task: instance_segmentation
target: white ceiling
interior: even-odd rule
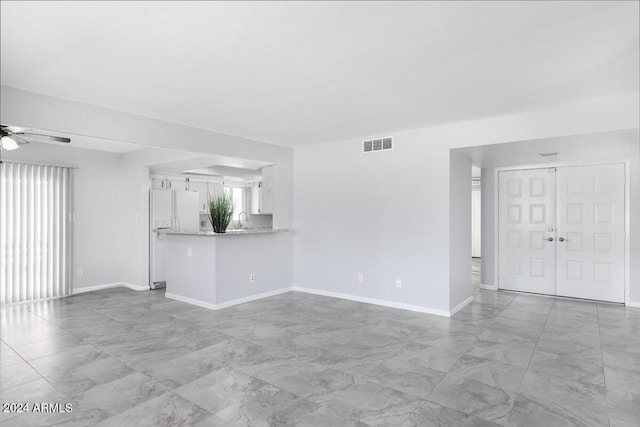
[[[639,91],[639,3],[634,1],[502,2],[18,2],[1,1],[0,84],[30,91],[282,145],[297,145],[384,134],[412,128],[519,112],[577,100]]]
[[[149,166],[152,173],[165,174],[178,174],[183,173],[199,175],[219,176],[228,179],[253,180],[257,180],[261,179],[261,168],[270,165],[266,162],[215,155],[203,155],[190,158],[186,158],[164,162],[158,162]]]
[[[30,133],[25,139],[33,143],[40,143],[51,144],[63,147],[69,147],[103,151],[122,154],[144,149],[145,146],[133,143],[120,141],[111,140],[93,136],[82,135],[34,128],[25,128],[11,126],[7,127],[13,132],[22,133]],[[72,144],[53,141],[45,136],[54,136],[70,138]]]
[[[469,156],[476,167],[487,168],[545,164],[568,162],[591,162],[620,160],[632,157],[638,157],[640,153],[640,137],[638,128],[620,131],[542,139],[461,148],[456,150]],[[557,155],[540,156],[540,153],[547,154],[557,153]]]

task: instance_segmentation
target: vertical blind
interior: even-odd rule
[[[71,291],[71,181],[71,169],[64,167],[2,162],[0,168],[0,302],[4,304],[37,300],[68,295]]]

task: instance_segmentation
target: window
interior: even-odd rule
[[[72,174],[70,169],[66,167],[13,163],[4,161],[0,167],[0,304],[17,303],[69,295],[72,291],[71,284],[71,206]]]
[[[233,204],[233,215],[232,220],[237,221],[239,216],[241,212],[247,213],[247,206],[248,188],[244,187],[224,187],[225,194],[232,196]]]

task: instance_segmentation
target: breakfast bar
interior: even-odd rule
[[[292,282],[292,253],[291,234],[288,229],[244,229],[224,233],[202,232],[187,232],[156,230],[159,235],[157,242],[162,248],[166,281],[166,297],[207,308],[218,309],[290,291]]]

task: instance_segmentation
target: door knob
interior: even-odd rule
[[[561,237],[557,240],[559,240],[561,242],[565,241],[565,238]]]
[[[553,237],[550,237],[546,239],[547,241],[552,242],[554,241]]]

